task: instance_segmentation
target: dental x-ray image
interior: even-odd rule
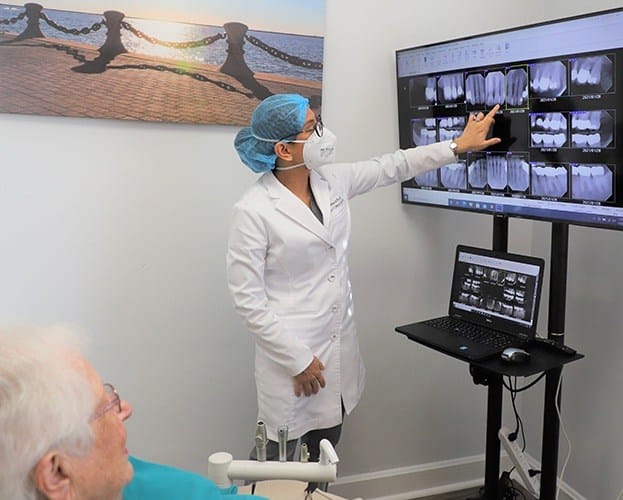
[[[525,291],[521,290],[516,290],[515,296],[515,300],[518,304],[523,305],[525,302]]]
[[[571,197],[576,200],[606,201],[612,197],[613,193],[613,172],[609,166],[605,164],[573,164],[571,167]]]
[[[437,94],[438,102],[442,104],[447,104],[464,102],[465,98],[465,90],[463,72],[460,73],[446,74],[439,77],[437,81]]]
[[[525,158],[521,155],[517,155],[509,154],[507,157],[507,167],[508,185],[511,191],[517,193],[524,193],[528,190],[530,179],[529,165]]]
[[[487,183],[492,190],[500,191],[505,189],[508,182],[507,159],[505,154],[491,154],[486,157],[487,173]]]
[[[571,146],[574,148],[604,148],[613,146],[613,133],[614,125],[613,118],[609,111],[605,110],[599,111],[576,111],[571,113]]]
[[[543,148],[559,148],[567,145],[568,129],[568,120],[564,113],[556,112],[551,113],[530,113],[530,128],[531,146]]]
[[[461,135],[462,132],[466,124],[466,116],[458,116],[456,117],[439,118],[438,123],[439,141],[451,140]]]
[[[435,118],[416,118],[411,120],[412,134],[412,141],[414,146],[423,146],[437,142],[436,122]]]
[[[563,165],[559,164],[531,163],[531,194],[537,196],[557,198],[565,197],[568,191],[568,169]]]
[[[488,72],[485,77],[485,103],[487,107],[491,107],[497,104],[503,104],[506,98],[505,91],[505,82],[504,73],[500,70]]]
[[[561,61],[550,61],[548,62],[536,63],[529,65],[530,75],[530,88],[533,95],[537,97],[558,97],[563,95],[567,89],[567,67],[565,63]]]
[[[490,269],[485,271],[485,278],[495,284],[502,284],[504,280],[504,272],[497,269]]]
[[[515,297],[515,290],[512,288],[504,288],[503,295],[504,300],[510,302],[510,301],[514,301]]]
[[[468,166],[468,183],[470,188],[484,189],[487,183],[487,160],[485,156],[481,155],[472,155],[472,160]]]
[[[519,108],[527,106],[528,98],[528,78],[527,69],[524,67],[518,67],[509,69],[506,75],[506,103],[508,108]]]
[[[449,189],[466,189],[467,185],[467,168],[464,160],[459,162],[450,164],[441,167],[440,172],[441,183],[444,188]]]
[[[465,80],[466,96],[465,101],[467,110],[481,110],[496,104],[505,105],[509,108],[518,108],[527,106],[528,98],[528,75],[525,67],[510,68],[505,75],[503,70],[492,70],[485,73],[480,72],[467,74]]]
[[[571,76],[571,84],[570,86],[571,94],[580,94],[607,93],[613,88],[614,66],[612,59],[607,55],[597,55],[599,56],[581,57],[575,58],[570,60]]]
[[[414,177],[414,181],[420,186],[425,187],[439,187],[438,175],[438,171],[437,169],[430,171],[423,174],[417,175],[419,176]]]
[[[411,107],[425,106],[435,104],[436,100],[436,77],[414,77],[409,80],[409,94]]]
[[[472,74],[467,74],[465,82],[466,90],[466,110],[484,110],[486,97],[485,88],[485,76],[481,73],[470,73]]]

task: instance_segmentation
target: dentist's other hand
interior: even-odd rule
[[[303,392],[307,396],[318,393],[319,389],[325,387],[326,383],[322,371],[325,368],[322,362],[315,356],[307,368],[302,372],[294,377],[295,381],[294,388],[295,395],[299,398]]]

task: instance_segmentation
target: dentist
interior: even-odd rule
[[[229,286],[235,308],[256,340],[255,373],[259,419],[264,421],[268,435],[267,460],[278,457],[277,427],[288,425],[288,455],[291,460],[298,440],[307,443],[311,460],[318,460],[320,439],[327,438],[335,446],[339,440],[344,412],[348,414],[355,408],[362,394],[365,376],[354,320],[347,256],[351,226],[350,199],[378,187],[396,183],[456,161],[456,154],[480,150],[499,142],[497,138],[486,139],[499,106],[495,106],[488,114],[471,115],[462,135],[456,139],[388,154],[366,161],[351,163],[335,163],[336,137],[310,108],[307,99],[295,94],[282,94],[269,97],[260,103],[252,114],[250,126],[241,130],[235,140],[235,147],[243,163],[255,172],[263,174],[234,206],[226,260]],[[318,485],[309,484],[312,492]]]

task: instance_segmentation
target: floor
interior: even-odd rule
[[[460,500],[475,499],[475,500],[479,498],[479,488],[473,488],[475,489],[463,490],[465,491],[444,494],[425,497],[416,500]]]
[[[430,496],[422,498],[418,498],[417,500],[480,500],[480,492],[481,488],[472,488],[474,489],[462,490],[464,491],[443,494]],[[519,490],[515,497],[518,500],[531,500],[534,498],[522,487],[514,481],[513,482],[516,489]]]
[[[303,500],[305,497],[304,491],[306,483],[298,481],[287,480],[258,481],[255,493],[273,500]],[[477,487],[469,489],[455,492],[417,498],[413,500],[479,500],[481,488]],[[316,491],[312,496],[312,500],[317,500],[336,499],[347,500],[331,493],[322,495]],[[535,500],[524,489],[515,482],[515,487],[519,489],[522,493],[517,495],[514,500]],[[238,492],[242,493],[250,494],[251,486],[240,486]]]

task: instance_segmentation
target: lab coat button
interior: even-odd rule
[[[337,333],[336,335],[335,333],[331,335],[331,339],[334,340],[338,339],[337,338]]]
[[[335,279],[336,278],[335,275],[331,275],[328,277],[328,281],[331,282],[333,282]]]
[[[339,306],[334,305],[333,307],[332,305],[331,311],[335,313],[336,311],[337,313],[338,307]]]

